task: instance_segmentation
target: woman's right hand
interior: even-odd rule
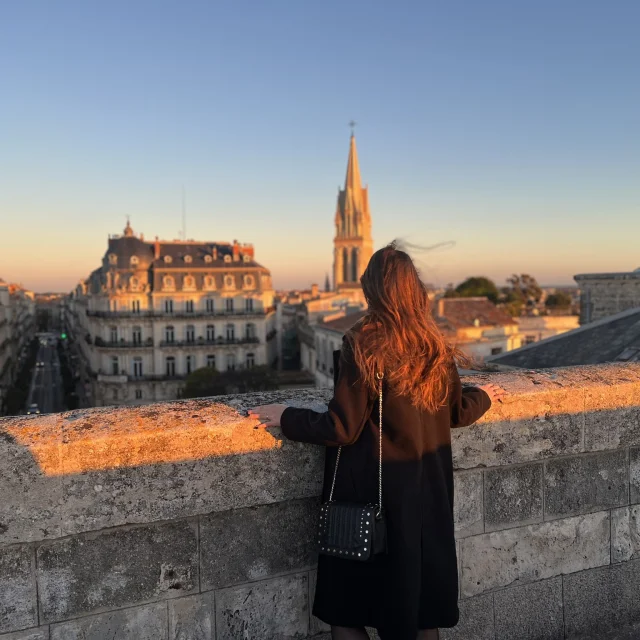
[[[482,389],[489,397],[492,403],[497,402],[501,402],[507,392],[503,388],[496,384],[489,383],[484,385],[478,385],[478,388]]]

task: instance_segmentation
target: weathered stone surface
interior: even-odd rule
[[[149,605],[111,612],[79,619],[51,626],[51,640],[167,640],[167,612],[166,603],[158,603]]]
[[[503,590],[497,591],[494,595],[496,637],[502,640],[563,640],[564,634],[563,604],[562,593],[562,577],[559,577],[526,585],[516,586]]]
[[[4,634],[0,635],[0,640],[49,640],[49,627],[42,627],[40,628],[35,628],[8,634]]]
[[[604,365],[593,369],[590,373],[590,381],[585,387],[585,451],[592,451],[640,445],[640,406],[638,402],[640,395],[637,368],[631,367],[620,367]]]
[[[610,526],[608,513],[597,513],[495,532],[462,539],[461,544],[462,581],[461,590],[463,597],[473,596],[486,591],[510,585],[516,581],[526,583],[608,564],[610,559]]]
[[[317,576],[317,570],[309,571],[309,600],[310,622],[310,635],[314,635],[316,634],[330,631],[330,626],[314,616],[311,613],[315,596]]]
[[[46,475],[40,467],[33,452],[39,445],[41,439],[36,428],[34,420],[26,421],[21,428],[14,428],[8,431],[3,430],[4,419],[0,421],[0,543],[9,544],[19,542],[26,542],[61,536],[61,517],[59,507],[62,501],[62,486],[61,477],[54,475]],[[50,451],[49,468],[59,465],[58,447]]]
[[[639,505],[612,510],[612,562],[625,562],[631,560],[640,559],[640,505]]]
[[[628,465],[626,451],[622,450],[592,455],[584,455],[547,461],[545,465],[545,518],[549,519],[593,511],[601,510],[622,505],[628,503]]]
[[[640,448],[632,448],[630,451],[630,499],[632,504],[640,503]]]
[[[304,573],[295,575],[277,578],[242,586],[224,589],[216,593],[216,640],[236,640],[240,638],[260,638],[278,640],[301,639],[307,637],[309,629],[308,574]]]
[[[214,591],[168,601],[169,627],[169,640],[215,640],[215,605]]]
[[[572,575],[564,576],[564,593],[566,636],[570,639],[597,639],[613,637],[618,633],[622,634],[629,627],[640,626],[640,562],[628,562]]]
[[[486,531],[495,530],[519,523],[526,524],[543,520],[543,499],[542,464],[537,463],[510,467],[500,467],[485,471],[485,523]]]
[[[207,590],[265,578],[277,574],[309,568],[314,564],[316,558],[314,541],[320,500],[312,498],[227,511],[201,517],[200,530],[201,583],[203,589]]]
[[[493,601],[493,594],[488,594],[463,600],[459,602],[460,614],[460,621],[456,627],[449,629],[442,629],[440,633],[442,640],[495,640]]]
[[[483,492],[482,471],[473,471],[471,472],[455,472],[454,477],[455,498],[454,503],[454,516],[456,536],[460,538],[484,532],[483,513]]]
[[[10,546],[5,548],[0,548],[0,632],[7,632],[32,627],[38,624],[36,612],[36,587],[33,572],[33,550],[26,546]]]
[[[178,521],[161,525],[119,529],[99,534],[88,534],[43,544],[38,550],[38,575],[41,619],[48,623],[86,613],[141,603],[161,598],[172,598],[191,593],[198,589],[197,525],[193,521]]]

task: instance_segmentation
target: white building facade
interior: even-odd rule
[[[221,372],[263,365],[273,366],[277,357],[276,320],[270,271],[254,261],[254,246],[226,243],[144,241],[127,225],[123,236],[111,237],[101,267],[92,273],[88,280],[80,284],[67,301],[67,323],[80,356],[80,371],[93,405],[138,404],[179,398],[188,375],[200,368],[209,367]]]

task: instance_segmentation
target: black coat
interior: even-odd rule
[[[320,555],[313,613],[327,624],[350,627],[368,626],[379,629],[382,635],[397,640],[415,640],[418,629],[452,627],[458,623],[458,580],[453,515],[453,475],[450,428],[471,425],[491,407],[490,399],[484,391],[474,387],[462,387],[457,371],[452,364],[448,404],[435,414],[417,410],[408,399],[383,388],[383,498],[388,530],[388,552],[366,563]],[[327,446],[323,499],[328,499],[338,446],[343,445],[334,496],[335,500],[377,504],[378,482],[378,401],[359,384],[357,368],[344,348],[334,356],[336,375],[334,394],[325,413],[289,407],[282,414],[281,425],[285,436],[292,440]]]

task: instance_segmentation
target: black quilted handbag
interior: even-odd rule
[[[333,497],[342,446],[338,450],[329,500],[321,505],[317,539],[319,553],[326,555],[357,561],[368,561],[378,554],[387,552],[387,542],[386,522],[382,505],[382,388],[383,374],[377,374],[379,385],[379,477],[378,504],[363,504],[333,501]]]

